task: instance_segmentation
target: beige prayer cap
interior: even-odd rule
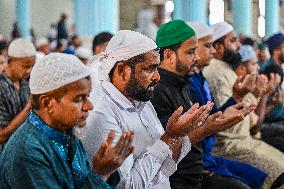
[[[32,42],[27,39],[21,38],[19,38],[12,41],[8,48],[8,55],[9,57],[18,58],[24,58],[34,56],[36,55],[36,51],[35,47],[32,43]]]
[[[57,89],[73,82],[77,81],[90,75],[90,69],[79,60],[76,56],[68,54],[56,53],[51,53],[45,56],[36,63],[33,68],[31,72],[29,84],[30,88],[31,94],[43,94],[50,91]]]
[[[90,65],[96,65],[98,70],[98,76],[99,80],[109,80],[109,74],[111,70],[115,65],[117,61],[127,60],[135,56],[143,54],[157,48],[156,44],[153,40],[146,36],[138,32],[133,31],[129,30],[119,30],[116,35],[112,37],[106,48],[105,52],[100,53],[99,55],[95,55],[90,61]]]
[[[208,26],[207,25],[200,22],[195,21],[191,21],[187,23],[195,30],[195,31],[197,38],[200,39],[209,35],[212,35],[212,29]]]
[[[212,24],[213,36],[213,41],[215,41],[221,38],[229,33],[234,30],[233,26],[230,24],[226,22],[219,22],[221,23],[217,23],[213,25]]]

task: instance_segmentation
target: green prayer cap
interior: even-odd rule
[[[173,20],[160,26],[159,30],[157,31],[156,42],[156,43],[159,48],[164,47],[165,47],[180,43],[196,35],[194,29],[191,28],[187,23],[182,20]]]

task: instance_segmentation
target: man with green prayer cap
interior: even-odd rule
[[[196,62],[200,59],[196,52],[198,45],[198,41],[194,30],[182,20],[173,20],[161,26],[157,33],[156,41],[157,45],[160,49],[160,56],[161,64],[158,70],[160,75],[160,81],[154,91],[153,97],[151,101],[157,113],[159,120],[165,128],[168,119],[177,107],[182,106],[184,111],[187,111],[193,104],[187,85],[187,77],[194,73],[196,70]],[[195,127],[188,135],[192,145],[191,151],[187,155],[178,165],[177,171],[170,177],[171,188],[175,189],[176,188],[210,188],[210,183],[212,182],[220,182],[220,188],[225,188],[229,187],[234,188],[248,188],[246,185],[238,181],[234,181],[230,179],[226,179],[221,177],[216,181],[216,178],[211,177],[211,175],[203,179],[203,171],[202,160],[203,152],[202,145],[199,141],[212,134],[231,127],[242,120],[244,116],[248,114],[254,107],[245,108],[240,104],[227,109],[224,113],[220,112],[210,115],[208,115],[213,106],[213,103],[209,101],[208,103],[200,108],[209,109],[204,117],[200,122],[196,123]]]

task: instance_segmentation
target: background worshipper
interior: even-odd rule
[[[40,38],[36,41],[35,45],[37,50],[36,55],[36,61],[38,61],[46,55],[50,53],[51,49],[50,51],[50,44],[47,38],[43,37],[41,38]]]
[[[270,59],[270,56],[269,51],[266,44],[263,42],[259,42],[261,43],[258,43],[255,49],[257,55],[258,61],[258,63],[260,66],[265,63]]]
[[[113,36],[111,33],[107,32],[103,32],[95,36],[93,40],[92,47],[93,55],[97,55],[104,51],[105,51],[106,48],[110,40]]]
[[[262,71],[264,70],[266,66],[273,64],[278,64],[282,67],[282,71],[284,67],[284,36],[281,32],[272,36],[268,39],[266,43],[267,43],[271,56],[270,60],[262,65],[260,70]],[[273,125],[283,125],[284,117],[284,112],[283,103],[280,103],[275,105],[270,113],[266,115],[265,122],[269,124],[269,123],[273,123]],[[284,86],[283,82],[282,82],[278,92],[279,92],[280,96],[284,96],[283,88],[284,90]]]
[[[29,78],[31,70],[35,62],[35,58],[36,52],[34,45],[27,39],[20,38],[15,40],[9,45],[8,50],[8,62],[3,73],[0,76],[0,144],[4,144],[16,129],[23,123],[27,116],[31,108],[31,104],[29,100],[30,92],[27,79]]]
[[[195,31],[182,20],[173,20],[161,26],[158,31],[156,41],[160,51],[161,64],[159,70],[161,80],[155,89],[153,97],[151,101],[163,126],[165,127],[168,119],[177,107],[182,106],[186,112],[193,104],[188,90],[186,81],[188,76],[194,73],[196,66],[196,62],[199,58],[197,54],[196,54],[197,42]],[[199,122],[195,129],[189,133],[188,137],[193,145],[191,150],[179,165],[177,171],[170,178],[171,188],[201,188],[203,171],[202,162],[202,146],[199,141],[212,134],[232,126],[242,120],[243,116],[250,112],[251,108],[238,110],[233,107],[223,114],[219,112],[206,118]],[[237,188],[249,188],[245,184],[237,180],[227,178],[223,178],[222,181],[217,183],[221,186],[229,186]],[[213,105],[210,101],[206,103],[206,105],[210,104],[210,110]],[[208,183],[209,186],[209,179],[207,179]]]
[[[264,183],[263,188],[270,188],[273,184],[273,187],[283,185],[284,158],[284,154],[278,150],[264,142],[253,138],[250,133],[251,121],[251,114],[245,117],[243,121],[231,128],[217,134],[217,144],[215,145],[214,152],[216,155],[223,156],[246,163],[253,165],[265,171],[268,175]],[[203,73],[208,82],[213,95],[218,107],[221,107],[232,95],[233,88],[234,84],[238,78],[234,70],[239,63],[238,63],[241,58],[236,49],[235,38],[235,33],[232,26],[225,22],[220,22],[212,26],[213,32],[213,39],[215,39],[213,45],[216,50],[214,57],[209,66],[204,68]],[[251,84],[246,87],[249,89],[253,89],[254,80],[255,76],[251,74],[248,78]]]
[[[68,46],[66,50],[63,51],[63,53],[70,54],[74,55],[77,48],[81,46],[81,40],[78,35],[73,35],[71,38],[71,39]]]
[[[57,40],[59,43],[61,39],[68,40],[69,36],[68,37],[68,32],[66,27],[66,23],[67,15],[63,13],[62,12],[60,19],[57,24]]]
[[[250,188],[258,189],[262,188],[262,185],[265,179],[267,174],[260,170],[248,164],[242,163],[238,161],[234,161],[223,157],[214,156],[212,153],[213,148],[216,142],[216,134],[209,136],[202,140],[203,152],[203,166],[206,173],[204,174],[203,181],[208,177],[214,178],[214,182],[211,182],[209,188],[217,188],[221,186],[216,182],[221,175],[227,177],[231,177],[239,180],[246,183]],[[214,102],[214,99],[210,90],[208,82],[204,77],[202,71],[204,67],[208,66],[213,58],[216,51],[213,45],[213,41],[212,30],[206,25],[202,23],[198,22],[189,22],[189,25],[195,30],[198,40],[198,47],[196,51],[200,58],[197,62],[197,66],[200,72],[193,75],[188,78],[188,86],[193,102],[197,102],[203,105],[210,101]],[[211,114],[216,113],[218,110],[223,111],[232,105],[236,103],[236,99],[230,98],[223,106],[219,108],[214,104],[212,109]],[[233,91],[234,94],[236,91]]]
[[[79,47],[75,50],[75,54],[82,62],[83,63],[86,65],[91,57],[92,55],[91,51],[87,48],[83,47]]]
[[[262,124],[260,129],[261,133],[261,139],[265,141],[267,143],[277,148],[283,152],[284,152],[284,145],[283,147],[284,141],[284,137],[283,132],[284,134],[284,128],[283,121],[279,121],[281,122],[276,122],[264,123]],[[272,107],[280,103],[281,101],[283,105],[284,97],[279,91],[280,85],[279,85],[277,89],[275,91],[271,91],[274,93],[269,97],[266,107],[267,111],[265,112],[270,112]],[[281,77],[281,84],[283,81],[283,72],[281,66],[277,64],[271,64],[267,66],[266,67],[262,72],[264,74],[270,79],[271,77],[271,73],[280,75]]]
[[[17,131],[12,136],[4,148],[0,158],[0,184],[2,189],[35,188],[95,188],[110,189],[110,187],[106,182],[111,173],[117,169],[125,159],[133,150],[132,141],[134,136],[133,132],[123,132],[116,145],[112,146],[115,133],[111,130],[106,140],[101,143],[97,153],[92,158],[92,169],[90,166],[81,142],[75,137],[72,130],[76,126],[83,127],[86,123],[89,111],[93,109],[92,103],[87,99],[91,90],[90,71],[76,56],[63,54],[51,53],[36,63],[32,71],[30,79],[30,84],[32,104],[32,110],[27,119]]]
[[[6,66],[5,58],[3,54],[2,56],[0,53],[0,76],[1,74],[5,68]]]
[[[200,107],[196,104],[186,112],[181,115],[183,108],[179,106],[169,119],[167,126],[164,130],[150,101],[155,86],[160,78],[157,68],[160,62],[158,52],[155,50],[157,47],[154,41],[140,33],[128,30],[121,30],[111,39],[104,53],[97,57],[96,64],[100,64],[99,78],[103,80],[100,84],[103,95],[97,105],[97,109],[91,112],[88,121],[87,134],[83,141],[89,157],[93,156],[98,148],[98,144],[107,138],[107,133],[111,130],[115,130],[116,134],[114,141],[116,141],[123,131],[133,130],[135,134],[134,143],[134,152],[129,156],[118,170],[120,178],[119,188],[135,188],[137,189],[148,188],[170,189],[170,184],[168,178],[176,169],[176,165],[180,162],[190,149],[190,144],[187,135],[200,121],[204,119],[210,110],[211,104]]]

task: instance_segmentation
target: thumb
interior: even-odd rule
[[[168,125],[170,125],[178,121],[179,118],[183,110],[183,107],[181,106],[176,110],[175,111],[171,116],[168,121]]]

